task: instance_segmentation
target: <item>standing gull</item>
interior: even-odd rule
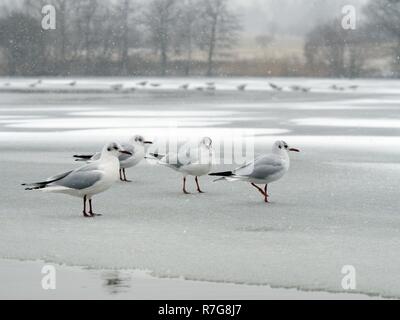
[[[126,169],[133,167],[140,163],[144,159],[146,151],[146,145],[153,143],[145,140],[143,136],[139,135],[135,135],[134,137],[130,139],[128,143],[121,144],[122,148],[131,154],[120,154],[118,158],[120,162],[120,168],[119,170],[120,180],[126,182],[132,182],[127,179],[126,173]],[[100,159],[102,153],[97,153],[93,155],[74,155],[74,158],[77,158],[77,161],[86,161],[91,162]]]
[[[223,178],[215,180],[241,181],[250,182],[253,187],[254,187],[263,195],[265,202],[269,203],[267,189],[269,184],[282,178],[289,170],[290,164],[289,152],[300,152],[298,149],[290,148],[286,142],[282,141],[277,141],[272,148],[272,153],[259,156],[252,162],[240,167],[233,171],[215,173],[209,174],[212,176],[218,176]],[[264,190],[255,184],[265,184]]]
[[[165,156],[162,156],[158,154],[151,154],[159,160],[159,164],[170,168],[183,174],[183,193],[190,194],[186,189],[186,182],[187,176],[194,176],[198,193],[204,193],[200,188],[198,177],[206,175],[211,171],[212,165],[212,140],[208,137],[204,137],[197,147],[193,148],[187,145],[182,146],[177,153],[170,153]]]
[[[283,89],[283,88],[273,83],[269,83],[269,86],[273,89],[277,91],[282,91]]]
[[[46,192],[58,193],[62,193],[82,198],[84,202],[83,211],[84,217],[93,217],[98,215],[93,212],[92,203],[92,197],[95,195],[105,191],[111,187],[118,179],[119,162],[118,157],[121,153],[129,155],[132,153],[125,150],[117,143],[108,143],[103,149],[99,159],[74,170],[51,177],[44,181],[30,184],[23,184],[27,190],[38,190]],[[89,203],[89,210],[87,213],[87,200]]]

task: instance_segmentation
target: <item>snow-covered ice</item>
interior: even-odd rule
[[[49,261],[55,263],[99,269],[122,269],[149,270],[154,277],[173,278],[334,292],[342,292],[343,265],[354,265],[357,273],[357,293],[400,298],[400,258],[398,254],[400,229],[398,183],[400,176],[400,127],[400,81],[300,79],[272,79],[286,88],[296,83],[313,88],[310,93],[264,90],[269,80],[243,79],[215,80],[217,89],[213,92],[183,91],[177,88],[188,79],[155,79],[162,87],[117,93],[104,91],[51,92],[71,80],[43,79],[43,86],[48,85],[47,91],[23,90],[30,79],[0,79],[20,88],[2,88],[0,104],[0,161],[2,180],[0,218],[0,258]],[[121,183],[96,198],[96,209],[103,217],[88,221],[80,217],[81,202],[67,196],[25,192],[19,183],[33,181],[63,171],[74,165],[72,154],[98,150],[106,140],[124,140],[137,133],[159,142],[172,133],[180,137],[212,137],[216,142],[235,135],[254,136],[257,153],[268,152],[274,140],[283,139],[304,152],[292,156],[292,167],[286,178],[270,186],[271,204],[266,206],[257,192],[244,183],[212,183],[212,178],[202,178],[201,183],[207,194],[184,196],[181,192],[181,181],[176,173],[146,162],[128,172],[134,183],[127,185]],[[124,79],[77,79],[77,87],[82,83],[95,89],[108,87]],[[359,85],[357,90],[336,91],[329,89],[333,83],[342,86]],[[249,82],[249,89],[242,92],[233,89],[238,83]],[[214,170],[234,168],[234,164],[225,166],[217,165]],[[206,79],[192,79],[197,87]],[[188,188],[194,190],[194,182],[190,181]],[[137,79],[124,81],[136,83]]]

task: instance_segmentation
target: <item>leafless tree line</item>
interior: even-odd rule
[[[241,28],[241,17],[232,9],[230,0],[147,0],[14,0],[19,4],[12,8],[0,5],[0,72],[9,75],[174,75],[220,75],[220,69],[229,70],[228,75],[272,75],[280,75],[351,77],[377,75],[376,62],[389,61],[387,76],[400,77],[400,0],[372,0],[367,3],[356,30],[344,30],[341,25],[341,17],[317,26],[305,37],[304,57],[278,58],[253,61],[232,59]],[[57,30],[45,31],[41,29],[42,7],[49,3],[55,6],[57,14]],[[266,34],[255,38],[263,51],[267,52],[271,43],[278,37],[271,27]]]
[[[359,23],[356,30],[344,30],[341,26],[341,21],[338,19],[316,27],[307,35],[304,50],[304,54],[306,59],[306,63],[311,73],[315,73],[319,70],[324,69],[326,74],[336,77],[358,77],[374,73],[373,66],[367,66],[367,59],[382,60],[386,54],[390,57],[391,65],[389,76],[400,77],[400,0],[373,0],[368,3],[364,9],[363,23]],[[372,67],[372,71],[367,69]]]
[[[7,61],[7,73],[11,75],[41,74],[62,75],[77,73],[84,75],[106,74],[115,75],[129,75],[137,73],[143,73],[163,75],[181,73],[187,75],[191,74],[194,54],[204,57],[203,74],[211,75],[215,73],[214,62],[222,51],[235,45],[240,29],[240,18],[229,5],[229,0],[150,0],[146,2],[138,2],[134,0],[120,0],[116,1],[102,0],[21,0],[21,5],[12,9],[3,8],[0,20],[0,57]],[[52,4],[56,9],[56,30],[43,31],[40,24],[43,17],[41,10],[45,4]],[[158,62],[155,67],[155,56]]]

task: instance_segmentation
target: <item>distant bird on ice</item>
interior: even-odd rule
[[[36,81],[36,82],[29,85],[32,89],[33,88],[42,83],[42,80],[40,79]]]
[[[264,196],[264,201],[268,203],[268,186],[269,184],[282,178],[289,170],[290,164],[289,151],[300,152],[298,149],[290,148],[286,142],[282,141],[277,141],[272,148],[272,153],[259,156],[254,161],[232,171],[213,173],[209,175],[214,176],[222,177],[214,181],[226,180],[229,181],[243,181],[248,182],[260,192]],[[257,184],[263,184],[265,185],[264,189],[260,188]]]
[[[124,150],[119,144],[113,142],[104,146],[99,159],[74,170],[51,177],[44,181],[30,184],[23,184],[27,190],[39,190],[45,192],[62,193],[82,198],[84,202],[83,209],[83,213],[84,217],[93,217],[98,215],[93,212],[92,201],[92,197],[110,188],[118,179],[118,171],[120,167],[118,156],[121,154],[132,155],[129,151]],[[89,211],[87,211],[87,200],[89,203]]]
[[[118,157],[120,163],[120,167],[119,172],[120,180],[126,182],[132,182],[127,179],[126,173],[126,169],[133,167],[140,163],[144,159],[146,151],[146,145],[153,143],[145,140],[143,136],[139,135],[135,135],[126,143],[120,144],[124,150],[129,152],[129,154],[120,154]],[[99,160],[101,157],[101,153],[97,153],[93,155],[74,155],[74,158],[78,159],[75,161],[86,161],[91,162]]]
[[[330,88],[334,90],[343,91],[346,89],[343,87],[338,86],[335,84],[330,87]]]
[[[162,85],[158,83],[152,83],[150,84],[151,86],[157,88],[155,87],[159,87]]]
[[[306,93],[310,91],[312,89],[310,88],[304,87],[296,85],[294,85],[290,87],[293,91],[300,91]]]
[[[183,194],[191,194],[186,189],[186,182],[187,176],[194,176],[198,192],[203,193],[200,187],[198,177],[206,175],[211,171],[212,165],[212,140],[208,137],[204,137],[200,142],[198,146],[194,148],[187,145],[182,146],[177,153],[170,153],[165,156],[157,154],[150,154],[159,160],[159,164],[170,168],[183,174]]]
[[[78,83],[75,81],[73,81],[69,83],[69,86],[73,87],[74,86]]]
[[[115,91],[119,91],[123,89],[123,84],[114,84],[116,85],[111,85],[111,89],[113,89]]]
[[[182,84],[184,85],[180,86],[181,89],[186,90],[189,88],[189,84]]]
[[[247,84],[241,84],[243,85],[240,85],[236,88],[240,91],[245,91],[247,87]]]
[[[143,87],[147,85],[148,83],[148,81],[141,81],[143,82],[139,82],[138,85],[143,86]]]
[[[284,88],[280,87],[277,85],[273,83],[269,83],[269,86],[273,89],[277,91],[282,91],[283,89]]]

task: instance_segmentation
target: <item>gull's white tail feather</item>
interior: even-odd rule
[[[38,190],[47,193],[61,193],[71,189],[66,187],[60,186],[49,186]]]
[[[246,180],[246,177],[238,176],[231,176],[227,177],[222,177],[215,180],[213,180],[213,182],[224,181],[233,182]]]

